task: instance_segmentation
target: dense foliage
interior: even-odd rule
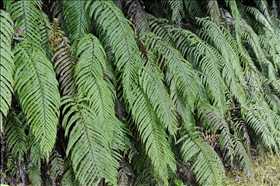
[[[50,0],[11,0],[5,1],[0,11],[0,85],[1,183],[15,184],[52,185],[176,185],[188,184],[209,185],[224,185],[226,171],[241,169],[248,177],[253,177],[251,154],[252,148],[259,153],[267,151],[277,154],[280,146],[280,82],[279,78],[280,62],[280,34],[278,14],[278,6],[275,0],[268,1],[212,0],[159,0],[155,1],[143,0],[85,0],[64,0],[60,1]]]

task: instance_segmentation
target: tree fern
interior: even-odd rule
[[[26,41],[17,45],[14,49],[16,70],[15,75],[15,89],[22,108],[25,114],[31,130],[39,144],[45,158],[48,159],[55,142],[58,122],[59,108],[60,98],[58,90],[58,84],[55,78],[55,74],[51,65],[38,46],[31,44]]]
[[[13,23],[10,16],[6,11],[0,10],[0,18],[1,16],[0,25],[1,23],[0,40],[1,45],[0,48],[1,51],[0,56],[0,87],[1,91],[0,98],[0,132],[3,133],[4,129],[3,123],[3,118],[7,116],[12,99],[14,80],[13,81],[14,67],[15,69],[13,60],[14,56],[11,50],[12,40],[12,36],[14,31],[13,28]]]

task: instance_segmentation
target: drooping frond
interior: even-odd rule
[[[189,161],[193,161],[193,165],[192,165],[194,173],[196,177],[196,179],[200,185],[222,185],[223,178],[225,177],[225,170],[222,161],[212,147],[205,142],[203,140],[200,136],[199,132],[191,132],[186,129],[186,133],[178,142],[182,141],[181,153],[183,158],[185,162]]]
[[[134,39],[133,32],[129,26],[123,15],[117,7],[112,2],[104,1],[95,1],[90,7],[94,20],[99,26],[97,30],[100,36],[109,38],[108,39],[106,44],[111,46],[112,50],[115,55],[115,64],[117,68],[117,71],[121,72],[121,84],[123,88],[123,96],[127,107],[130,112],[135,123],[142,143],[144,144],[144,148],[151,161],[155,175],[157,175],[167,186],[168,174],[168,168],[169,166],[173,172],[176,169],[174,157],[170,147],[166,138],[165,127],[160,122],[158,113],[153,108],[152,100],[150,100],[145,91],[144,87],[141,87],[138,78],[141,67],[143,68],[144,60],[140,57],[140,53]],[[154,84],[150,86],[155,86],[154,82],[150,82]],[[157,95],[154,92],[153,97]]]
[[[259,0],[254,0],[256,4],[259,9],[263,14],[268,21],[270,23],[271,23],[271,19],[270,12],[267,0],[257,1]]]
[[[41,185],[42,180],[41,177],[40,171],[40,167],[34,166],[30,167],[28,167],[26,168],[26,172],[33,186],[34,185],[39,185],[37,186]]]
[[[261,23],[264,24],[262,25],[266,27],[265,28],[272,32],[273,33],[274,33],[274,29],[272,27],[270,23],[266,18],[257,8],[253,7],[246,7],[246,11],[247,11],[254,16],[255,16],[255,19]]]
[[[232,138],[228,124],[225,120],[220,114],[215,107],[214,107],[209,104],[200,102],[197,107],[198,112],[197,110],[198,117],[201,123],[202,123],[206,130],[209,129],[212,131],[212,134],[219,134],[219,142],[222,149],[226,148],[228,151],[228,155],[230,156],[231,160],[233,160],[234,154],[234,141]]]
[[[238,100],[240,104],[244,106],[246,103],[246,97],[243,88],[245,85],[245,80],[240,62],[239,56],[237,52],[235,47],[237,43],[232,43],[234,42],[232,36],[228,32],[223,26],[218,27],[216,24],[206,19],[197,19],[199,23],[203,25],[202,29],[200,30],[200,34],[202,38],[203,38],[209,42],[213,43],[222,55],[225,60],[221,60],[222,64],[222,76],[230,90],[234,96],[236,100]]]
[[[151,33],[142,34],[141,39],[147,48],[159,56],[157,58],[158,66],[166,68],[166,73],[165,77],[168,85],[174,84],[176,88],[182,95],[192,111],[194,110],[194,104],[196,100],[196,90],[194,76],[192,69],[191,64],[183,58],[182,54],[171,46],[161,38]],[[170,94],[173,95],[174,93],[172,88]]]
[[[197,0],[184,0],[184,4],[186,8],[187,13],[191,16],[189,17],[201,17],[203,14],[203,10],[201,8],[200,2]]]
[[[80,185],[78,179],[76,179],[74,171],[72,167],[71,168],[71,163],[69,159],[67,157],[64,161],[64,171],[63,171],[64,173],[60,183],[61,183],[62,186],[78,186]]]
[[[210,98],[213,103],[220,111],[222,114],[225,110],[226,106],[225,100],[226,102],[225,93],[225,84],[221,75],[222,61],[224,58],[219,54],[217,50],[193,33],[187,30],[181,29],[173,28],[172,32],[176,43],[176,47],[192,65],[194,69],[196,69],[202,73],[201,77],[210,95]]]
[[[63,12],[64,18],[66,22],[68,30],[70,34],[69,36],[72,43],[76,40],[84,36],[84,34],[88,33],[90,31],[91,27],[91,22],[87,12],[85,8],[86,1],[82,1],[64,0],[62,2]]]
[[[222,21],[221,18],[221,14],[217,0],[207,0],[207,9],[209,16],[210,14],[211,19],[214,23],[218,24]]]
[[[15,23],[15,29],[17,30],[21,30],[21,32],[25,34],[25,36],[32,40],[39,45],[43,44],[42,43],[42,40],[39,27],[40,23],[43,18],[41,13],[38,8],[42,4],[41,0],[37,0],[31,1],[19,0],[21,1],[10,1],[7,10],[11,15],[13,20]]]
[[[52,16],[53,20],[55,18],[59,20],[59,24],[61,29],[65,34],[67,36],[69,36],[69,30],[68,32],[66,21],[64,17],[63,8],[63,1],[54,1],[53,3],[50,11],[51,11]]]
[[[12,98],[13,89],[14,81],[13,77],[14,71],[14,62],[13,60],[14,56],[11,50],[12,46],[12,38],[14,30],[13,27],[13,23],[10,16],[6,11],[0,10],[0,23],[1,27],[0,36],[0,51],[1,49],[0,56],[0,92],[1,90],[0,97],[0,131],[2,134],[4,130],[3,125],[3,117],[6,117],[10,107]]]
[[[7,137],[7,144],[10,151],[13,156],[18,156],[18,160],[19,164],[21,162],[24,155],[27,152],[28,148],[28,144],[27,146],[28,141],[28,137],[25,133],[26,125],[27,124],[24,117],[23,113],[21,113],[17,115],[16,114],[15,112],[12,112],[12,114],[9,118],[7,124],[7,126],[5,130],[5,134]]]
[[[181,21],[184,16],[184,4],[183,0],[175,0],[177,1],[172,0],[168,0],[168,3],[172,11],[172,18],[171,16],[172,22],[177,23],[181,22]]]
[[[48,17],[45,13],[41,12],[42,16],[42,17],[40,21],[40,25],[39,25],[41,37],[42,38],[42,42],[41,45],[46,54],[46,55],[50,61],[51,59],[51,53],[49,45],[48,40],[50,33],[51,29],[51,25]]]
[[[104,50],[99,40],[95,36],[88,34],[81,38],[78,44],[76,53],[80,57],[75,68],[75,79],[77,87],[77,94],[82,97],[85,97],[91,100],[89,107],[93,109],[97,116],[98,121],[106,133],[107,138],[106,139],[109,144],[114,143],[114,130],[119,127],[114,128],[117,124],[120,128],[120,122],[117,122],[117,118],[115,116],[115,107],[114,102],[111,91],[106,82],[104,78],[106,70],[106,55]]]
[[[132,22],[135,26],[137,31],[137,33],[140,33],[151,30],[150,29],[149,24],[147,18],[148,17],[146,13],[145,13],[143,9],[140,1],[138,0],[128,0],[126,3],[127,6],[129,6],[128,11],[128,17]]]
[[[44,157],[47,159],[49,156],[55,143],[60,103],[60,97],[58,89],[58,84],[51,63],[37,45],[34,45],[28,42],[24,42],[17,45],[14,50],[16,70],[15,75],[15,90],[23,111],[30,126],[32,134],[35,136],[36,141],[40,144],[40,148]]]
[[[158,36],[162,38],[167,42],[170,44],[172,43],[173,45],[173,38],[170,32],[169,21],[167,19],[159,18],[155,18],[154,16],[150,15],[149,16],[149,22],[152,32],[156,34]]]
[[[56,183],[56,179],[61,176],[63,175],[64,167],[64,161],[61,156],[57,151],[53,151],[50,158],[50,166],[51,166],[49,174],[50,174],[50,178],[52,181],[52,183]]]
[[[89,104],[90,106],[90,100],[77,97],[78,98],[72,98],[66,97],[62,100],[63,110],[63,118],[62,125],[65,130],[65,135],[69,137],[68,146],[67,144],[66,154],[71,157],[73,168],[75,172],[76,177],[81,184],[88,185],[97,185],[102,178],[106,178],[106,182],[109,182],[114,185],[117,181],[117,171],[118,163],[114,161],[107,138],[109,137],[99,121],[97,116],[93,109],[87,106]]]
[[[76,60],[71,50],[68,38],[65,37],[63,32],[60,29],[59,24],[57,19],[54,19],[52,26],[52,28],[49,39],[49,43],[51,50],[52,61],[60,87],[60,93],[63,95],[72,95],[76,90],[74,79],[74,66],[76,62]]]
[[[164,75],[160,72],[158,67],[156,67],[154,63],[157,59],[156,58],[154,62],[152,58],[150,58],[150,64],[145,65],[141,71],[140,74],[139,80],[139,84],[143,90],[145,94],[147,99],[149,100],[159,119],[161,124],[163,124],[170,134],[172,135],[176,134],[177,126],[177,120],[173,112],[174,108],[173,109],[174,106],[172,101],[165,87],[163,82],[164,80]]]
[[[246,121],[246,122],[249,126],[255,133],[256,134],[260,136],[260,139],[262,142],[268,149],[273,150],[277,149],[277,146],[275,140],[272,135],[268,127],[266,121],[265,123],[264,119],[260,113],[264,111],[259,110],[260,108],[256,106],[251,106],[251,109],[247,111],[244,111],[244,117]]]

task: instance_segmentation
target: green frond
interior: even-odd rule
[[[172,100],[167,92],[163,82],[164,80],[164,76],[155,65],[152,61],[149,65],[149,63],[141,70],[139,80],[139,84],[145,93],[147,98],[150,102],[158,117],[160,121],[168,131],[171,135],[175,135],[177,131],[177,120],[172,110],[174,106]]]
[[[42,40],[41,46],[45,52],[47,57],[48,57],[49,60],[51,60],[51,53],[48,41],[49,35],[50,37],[51,26],[48,16],[48,15],[43,12],[41,12],[42,16],[42,17],[39,24],[40,32]]]
[[[8,7],[7,11],[11,14],[12,18],[15,23],[15,30],[17,30],[22,33],[27,37],[37,44],[40,45],[42,44],[42,40],[39,26],[42,19],[42,15],[38,8],[38,5],[42,4],[41,0],[37,0],[31,1],[19,0],[21,1],[10,1],[10,5]]]
[[[109,1],[96,1],[93,3],[89,2],[87,6],[90,10],[90,15],[92,15],[94,21],[98,25],[97,32],[101,38],[106,38],[108,43],[104,44],[110,46],[114,54],[115,64],[117,68],[117,71],[122,72],[122,84],[124,89],[124,93],[127,100],[131,104],[135,98],[129,95],[135,81],[140,66],[143,65],[144,60],[140,56],[140,52],[137,46],[136,42],[134,38],[134,33],[128,23],[123,14],[113,2]],[[117,22],[119,24],[113,24]]]
[[[59,19],[59,24],[61,28],[62,31],[64,32],[66,36],[69,36],[69,30],[68,32],[66,21],[64,17],[63,8],[63,1],[54,1],[50,10],[51,12],[52,18],[54,19],[55,17],[58,21]]]
[[[18,162],[20,163],[25,153],[27,153],[28,148],[27,143],[28,145],[28,137],[25,133],[26,127],[26,123],[23,113],[15,114],[17,113],[12,112],[12,114],[8,119],[7,126],[5,130],[5,134],[7,137],[7,145],[10,151],[13,156],[18,156]]]
[[[257,1],[259,0],[254,0],[256,4],[256,5],[258,8],[262,13],[268,21],[269,23],[273,22],[271,20],[270,12],[267,0]]]
[[[161,38],[151,33],[145,33],[140,37],[147,49],[158,55],[157,58],[158,65],[166,68],[166,73],[165,78],[168,85],[175,84],[176,89],[181,93],[185,100],[189,105],[191,110],[194,111],[194,104],[196,100],[196,89],[193,70],[190,63],[183,58],[182,54],[171,46]],[[170,88],[170,94],[174,96],[174,91]]]
[[[170,43],[168,44],[174,43],[173,38],[170,32],[169,21],[167,19],[159,18],[155,18],[154,16],[150,15],[149,16],[149,22],[152,32],[156,34],[158,36],[162,38],[167,42]]]
[[[63,186],[78,186],[80,185],[78,181],[75,176],[75,174],[72,167],[71,166],[71,162],[70,160],[66,158],[64,161],[64,171],[63,171],[64,173],[60,183]]]
[[[197,107],[197,114],[200,121],[205,128],[205,130],[210,129],[213,135],[214,134],[220,133],[219,138],[219,142],[222,149],[226,148],[229,152],[227,154],[230,158],[232,162],[235,153],[233,147],[234,149],[234,141],[230,132],[230,130],[228,124],[225,120],[220,114],[218,110],[214,107],[207,103],[200,102]]]
[[[183,0],[175,0],[177,1],[172,0],[168,0],[168,3],[172,11],[172,16],[171,18],[172,22],[177,23],[181,22],[181,21],[184,16],[184,4]]]
[[[42,185],[42,181],[40,171],[41,173],[40,168],[41,167],[33,166],[29,167],[29,165],[26,169],[26,174],[27,172],[28,177],[30,180],[32,184],[32,185],[37,186],[38,186]]]
[[[234,145],[235,159],[240,163],[238,163],[241,167],[247,176],[251,176],[251,178],[254,174],[253,168],[252,161],[251,157],[248,155],[250,155],[246,150],[246,149],[243,144],[239,139],[239,137],[235,136],[236,139],[234,141]]]
[[[203,140],[200,136],[199,138],[200,133],[198,132],[193,132],[189,133],[188,129],[186,129],[186,134],[178,141],[181,142],[182,140],[181,153],[182,157],[185,162],[189,161],[193,162],[192,167],[194,173],[196,177],[196,179],[200,185],[222,185],[222,182],[225,176],[225,170],[222,161],[212,147],[205,142]]]
[[[91,21],[86,10],[85,5],[88,2],[81,0],[77,1],[67,0],[63,0],[62,3],[63,16],[66,22],[68,30],[70,34],[69,36],[72,43],[86,34],[90,32],[91,26]]]
[[[100,42],[96,37],[91,34],[88,34],[81,38],[77,46],[77,50],[76,52],[79,58],[74,72],[75,74],[75,79],[77,87],[77,94],[81,97],[85,97],[91,100],[89,107],[94,110],[98,119],[97,119],[106,133],[107,138],[107,142],[112,143],[114,130],[114,125],[116,124],[115,109],[114,101],[112,95],[108,86],[104,79],[106,68],[106,55],[104,50]]]
[[[263,111],[259,108],[256,106],[252,106],[250,110],[244,112],[243,114],[246,121],[246,122],[249,126],[254,132],[255,134],[260,136],[260,139],[261,141],[266,147],[267,148],[271,150],[276,150],[277,148],[277,146],[275,140],[272,135],[270,129],[269,131],[268,125],[264,119],[261,114]]]
[[[191,16],[189,17],[200,17],[204,14],[202,13],[203,11],[201,8],[201,4],[199,3],[202,3],[197,0],[184,0],[184,4],[186,8],[187,13]]]
[[[44,157],[48,159],[54,145],[56,139],[60,102],[60,97],[58,89],[58,84],[51,64],[37,45],[34,45],[27,42],[24,42],[17,45],[14,50],[16,70],[14,78],[15,78],[15,88],[20,104],[28,122],[32,133],[35,137],[35,140],[40,144],[40,148]]]
[[[183,55],[192,65],[194,69],[196,69],[203,74],[201,77],[206,87],[207,92],[211,100],[215,106],[219,109],[221,113],[224,113],[226,108],[225,88],[225,84],[223,80],[221,72],[222,64],[223,57],[219,54],[217,50],[201,39],[196,35],[188,30],[173,28],[172,32],[176,43],[176,47]]]
[[[147,8],[146,8],[148,12],[153,12],[151,13],[157,17],[164,18],[169,17],[169,15],[167,11],[162,4],[163,1],[151,1],[147,3]]]
[[[57,178],[63,175],[64,169],[64,160],[63,160],[61,155],[56,151],[53,151],[51,156],[50,159],[50,166],[51,166],[49,174],[52,181],[53,182],[55,182]]]
[[[88,185],[98,185],[98,184],[102,178],[106,178],[106,182],[109,182],[114,185],[117,181],[117,171],[118,163],[113,159],[110,147],[107,140],[108,136],[105,131],[102,123],[100,123],[94,110],[86,105],[90,104],[90,100],[86,99],[82,99],[78,97],[73,99],[66,96],[62,101],[63,109],[62,114],[63,112],[64,118],[63,116],[62,126],[65,130],[65,135],[69,137],[67,146],[66,153],[71,159],[76,178],[78,179],[81,184]]]
[[[107,45],[109,44],[115,56],[115,63],[117,71],[121,73],[121,84],[123,88],[123,96],[129,111],[131,111],[133,120],[135,121],[140,138],[146,152],[152,163],[154,172],[167,186],[168,174],[168,166],[174,172],[176,168],[175,161],[173,154],[166,138],[165,130],[155,112],[151,103],[143,89],[139,85],[138,74],[140,67],[144,65],[144,61],[140,56],[139,50],[134,39],[134,34],[123,14],[111,1],[96,1],[92,4],[89,4],[90,8],[90,15],[93,15],[94,20],[98,26],[97,31],[100,37],[107,37]]]
[[[60,87],[60,91],[61,95],[71,95],[75,93],[76,91],[76,86],[74,80],[74,66],[76,62],[76,58],[74,56],[72,51],[71,50],[70,44],[68,38],[65,37],[63,32],[60,29],[59,24],[57,19],[54,19],[52,26],[51,32],[50,34],[49,43],[51,50],[52,57],[52,61]]]
[[[212,22],[218,24],[222,21],[221,14],[218,2],[216,1],[218,0],[208,0],[207,3],[207,11],[210,16],[212,21],[214,21]]]
[[[257,21],[259,22],[267,29],[271,32],[274,33],[274,29],[272,27],[270,23],[266,18],[263,13],[260,12],[257,8],[253,7],[246,7],[246,11],[254,16]]]
[[[245,85],[245,80],[242,68],[240,64],[240,60],[238,55],[238,51],[236,51],[236,43],[233,43],[233,38],[223,26],[219,26],[212,22],[206,19],[201,19],[197,18],[198,23],[203,26],[200,32],[201,37],[207,41],[213,44],[219,51],[223,57],[222,61],[222,76],[230,90],[234,96],[236,100],[238,100],[241,105],[246,105],[246,98],[245,93],[242,87],[246,86]]]
[[[12,46],[12,38],[14,30],[13,27],[13,22],[11,19],[10,15],[6,12],[2,10],[0,10],[0,23],[1,27],[0,36],[0,45],[1,43],[0,50],[1,50],[0,57],[0,88],[1,92],[0,97],[0,131],[2,134],[4,130],[3,125],[3,117],[6,117],[8,113],[11,104],[13,91],[14,82],[13,73],[14,75],[14,70],[15,68],[13,58],[14,60],[14,56],[11,50]]]
[[[160,122],[153,109],[153,107],[141,88],[137,88],[137,98],[133,105],[134,109],[132,110],[132,114],[135,118],[135,121],[137,125],[139,135],[141,138],[142,143],[144,143],[145,152],[146,152],[151,161],[155,175],[161,179],[164,183],[164,185],[167,185],[168,173],[168,167],[170,167],[173,173],[176,169],[176,166],[174,156],[172,152],[169,144],[167,140],[167,136],[164,128]]]

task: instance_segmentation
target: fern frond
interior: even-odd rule
[[[244,117],[246,121],[246,122],[255,133],[261,137],[260,139],[265,146],[267,148],[271,150],[276,150],[277,148],[277,146],[275,140],[272,135],[264,119],[261,114],[263,112],[262,110],[258,110],[258,107],[256,106],[254,107],[253,107],[245,113],[244,112]]]
[[[75,77],[77,88],[77,94],[82,97],[85,97],[91,100],[89,107],[93,109],[98,119],[97,119],[106,133],[107,139],[106,137],[107,142],[111,144],[113,140],[115,125],[119,125],[115,116],[115,107],[113,98],[110,90],[105,80],[104,80],[106,68],[106,55],[104,50],[99,40],[95,36],[88,34],[81,38],[77,46],[77,52],[76,52],[79,57],[79,59],[75,68]]]
[[[65,130],[65,135],[69,137],[68,146],[67,144],[66,154],[71,157],[72,162],[76,177],[81,184],[88,185],[97,185],[103,177],[108,182],[112,184],[116,184],[117,180],[117,171],[118,163],[113,159],[110,147],[107,141],[108,136],[102,125],[98,120],[97,116],[93,109],[87,106],[89,104],[90,106],[90,100],[86,99],[82,99],[78,97],[73,99],[66,97],[62,100],[64,118],[63,116],[62,126]]]
[[[147,31],[151,30],[150,29],[148,21],[148,17],[144,10],[143,9],[141,4],[139,0],[128,0],[126,3],[127,6],[129,6],[128,11],[128,17],[133,23],[136,28],[138,34]]]
[[[40,186],[42,184],[41,173],[40,175],[41,170],[40,172],[40,167],[34,166],[30,167],[27,167],[26,170],[28,176],[32,184],[32,185],[36,186]]]
[[[57,151],[53,151],[51,156],[50,159],[50,166],[51,164],[50,173],[49,172],[50,176],[50,177],[53,182],[55,182],[58,177],[63,175],[64,167],[64,161],[61,156]]]
[[[164,40],[170,44],[172,44],[174,43],[173,38],[170,32],[170,27],[168,26],[169,22],[167,19],[157,18],[151,15],[149,15],[149,22],[152,32],[156,34],[158,36],[164,39]]]
[[[203,12],[201,8],[200,2],[199,2],[196,0],[184,0],[184,4],[186,8],[187,13],[191,16],[189,17],[201,17],[203,14]]]
[[[164,66],[166,69],[166,73],[165,78],[168,85],[175,84],[176,89],[181,93],[185,100],[189,105],[191,110],[194,111],[194,104],[196,100],[196,90],[195,81],[193,77],[194,75],[192,69],[191,64],[183,58],[182,54],[171,46],[161,38],[151,33],[145,33],[141,35],[141,39],[144,43],[148,50],[150,50],[154,53],[158,55],[157,60],[159,66]],[[170,94],[174,95],[172,88]]]
[[[75,176],[75,174],[72,167],[71,168],[71,163],[69,159],[65,159],[64,162],[64,171],[63,171],[64,173],[62,179],[60,183],[63,186],[78,186],[80,185],[78,181]]]
[[[48,16],[43,12],[41,12],[42,16],[42,17],[39,24],[40,33],[42,40],[41,46],[45,52],[48,59],[51,60],[51,53],[50,48],[48,44],[48,39],[50,35],[51,27],[51,26]]]
[[[225,170],[223,164],[221,160],[217,154],[211,147],[210,145],[203,141],[201,137],[199,137],[199,132],[193,132],[189,133],[186,128],[186,133],[178,142],[182,142],[181,153],[183,158],[185,162],[192,161],[193,161],[193,166],[192,164],[193,171],[196,176],[196,179],[200,185],[222,185],[222,182],[225,176]]]
[[[224,113],[226,108],[225,88],[225,84],[221,75],[221,70],[223,57],[211,46],[196,35],[191,32],[187,30],[174,28],[172,32],[174,35],[174,40],[178,42],[176,42],[176,47],[186,58],[192,65],[194,69],[196,69],[205,75],[201,76],[204,83],[207,88],[208,93],[210,94],[210,98],[214,105],[219,109],[222,114]]]
[[[138,74],[145,61],[140,57],[140,53],[133,36],[133,32],[129,26],[122,13],[112,2],[106,1],[96,1],[91,5],[89,4],[94,20],[98,26],[97,30],[99,34],[99,37],[108,37],[108,44],[110,45],[115,56],[115,62],[117,71],[121,73],[121,82],[123,89],[123,96],[128,109],[131,113],[133,119],[136,124],[141,141],[144,145],[144,149],[151,161],[155,175],[167,185],[168,181],[168,166],[174,172],[176,168],[174,156],[172,152],[169,144],[166,138],[165,128],[162,125],[150,101],[142,87],[139,86]]]
[[[245,80],[239,57],[235,47],[237,43],[233,43],[233,38],[227,31],[223,26],[219,26],[212,22],[206,19],[197,19],[198,23],[202,24],[203,26],[199,34],[209,42],[213,43],[220,52],[224,58],[224,60],[221,60],[223,66],[222,69],[222,75],[224,80],[234,96],[236,100],[238,100],[241,105],[246,105],[246,98],[245,93],[242,86],[245,86]]]
[[[34,45],[27,42],[24,42],[17,45],[14,49],[16,70],[15,75],[15,89],[23,111],[29,124],[36,141],[40,144],[40,149],[47,160],[55,143],[58,121],[60,102],[60,97],[58,89],[58,84],[51,64],[37,45]]]
[[[172,15],[171,20],[172,18],[172,22],[177,23],[181,22],[181,21],[184,16],[184,5],[183,0],[178,0],[174,1],[172,0],[168,0],[168,3],[172,11]]]
[[[254,16],[257,21],[261,23],[264,27],[273,33],[274,33],[274,29],[272,27],[270,23],[266,18],[263,13],[260,12],[257,8],[253,7],[246,7],[246,11]]]
[[[222,21],[221,18],[221,14],[217,0],[208,0],[207,3],[207,9],[209,16],[210,14],[211,19],[214,23],[218,24]]]
[[[252,162],[252,160],[243,144],[236,135],[235,137],[236,139],[234,141],[234,145],[235,159],[240,163],[238,163],[246,174],[247,175],[252,177],[254,174]]]
[[[40,8],[37,6],[42,4],[41,0],[29,1],[22,0],[18,1],[10,1],[10,5],[8,7],[7,11],[11,14],[12,18],[15,23],[15,30],[16,30],[20,29],[27,37],[37,44],[40,45],[42,44],[42,40],[39,26],[41,18],[42,20],[42,15],[38,8]]]
[[[257,6],[268,21],[270,23],[271,23],[271,19],[270,12],[267,0],[260,1],[254,0]]]
[[[222,149],[224,149],[224,148],[228,150],[228,156],[230,156],[231,160],[233,160],[234,154],[234,142],[232,138],[228,124],[220,114],[217,109],[209,104],[200,102],[197,107],[197,113],[200,121],[206,129],[210,129],[212,133],[212,134],[216,134],[219,130],[220,133],[219,138],[219,142]]]
[[[139,84],[145,93],[147,98],[148,99],[149,99],[151,104],[157,115],[160,121],[169,132],[171,135],[175,135],[177,131],[177,120],[172,110],[174,106],[170,97],[163,83],[164,77],[162,73],[161,74],[159,70],[152,61],[151,64],[147,64],[142,70],[140,73],[139,82]]]
[[[18,162],[20,163],[25,153],[27,153],[28,147],[28,137],[25,133],[26,125],[27,124],[24,117],[23,113],[15,114],[17,113],[12,112],[12,114],[9,118],[7,124],[7,126],[5,130],[5,134],[7,137],[7,142],[6,142],[11,154],[14,156],[18,156]]]
[[[66,22],[68,30],[70,34],[69,36],[72,43],[86,34],[90,32],[91,26],[91,22],[89,16],[88,18],[88,13],[85,8],[86,1],[77,1],[67,0],[63,0],[62,3],[63,16]]]
[[[59,24],[61,28],[61,30],[66,34],[64,35],[69,36],[69,30],[68,32],[66,21],[64,17],[63,8],[63,1],[54,1],[52,5],[51,10],[50,9],[52,16],[52,18],[55,18],[59,20]]]
[[[13,22],[11,19],[10,15],[6,12],[2,10],[0,10],[0,22],[1,26],[0,37],[0,45],[1,43],[0,50],[1,50],[0,57],[0,88],[1,92],[0,97],[0,131],[2,134],[4,130],[3,121],[3,117],[7,116],[12,99],[14,80],[13,76],[15,68],[13,58],[14,60],[14,56],[11,50],[12,46],[12,36],[14,31],[13,26]]]
[[[71,95],[75,93],[76,92],[76,88],[74,80],[74,66],[76,62],[76,60],[71,50],[70,45],[68,38],[65,37],[63,32],[60,29],[59,24],[57,19],[54,19],[52,26],[52,30],[51,31],[49,40],[49,44],[51,48],[52,57],[52,61],[60,86],[60,91],[62,95]]]

